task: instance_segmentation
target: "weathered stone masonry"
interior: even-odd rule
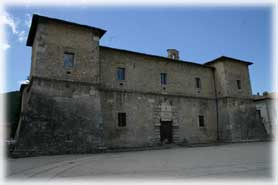
[[[220,141],[237,141],[251,139],[263,139],[265,135],[264,127],[255,118],[255,107],[249,102],[252,95],[248,67],[251,63],[227,57],[220,57],[203,65],[179,60],[178,51],[173,49],[168,50],[168,58],[101,46],[99,46],[99,41],[106,31],[101,29],[37,15],[34,14],[26,46],[32,46],[32,62],[30,74],[30,84],[23,88],[22,110],[20,122],[17,131],[17,141],[14,154],[26,155],[76,153],[85,153],[101,151],[106,149],[153,146],[163,144],[167,141],[177,144],[198,143],[204,143]],[[64,68],[64,53],[72,53],[74,57],[73,68]],[[125,70],[125,78],[121,80],[117,79],[117,71],[119,67]],[[119,113],[125,113],[125,126],[119,126]],[[167,84],[161,84],[161,73],[167,74]]]

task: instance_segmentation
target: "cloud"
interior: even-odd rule
[[[8,13],[4,12],[3,16],[2,14],[1,17],[0,22],[1,24],[8,25],[11,29],[13,34],[17,34],[18,33],[17,29],[17,25],[15,21]]]
[[[6,50],[10,48],[11,46],[9,44],[5,43],[1,43],[0,45],[0,49],[5,51]]]
[[[32,18],[31,14],[27,13],[26,15],[25,13],[25,18],[26,18],[24,22],[25,22],[25,24],[29,29],[31,25]]]
[[[21,80],[16,82],[21,85],[22,84],[29,84],[30,81],[28,80]]]
[[[24,30],[22,31],[21,31],[17,34],[18,36],[18,40],[21,42],[25,41],[27,38],[27,37]]]
[[[27,38],[26,31],[23,29],[19,29],[19,25],[21,21],[15,21],[17,20],[6,12],[4,12],[3,15],[1,15],[0,23],[4,25],[7,25],[12,31],[12,32],[17,38],[19,42],[24,42]],[[31,22],[31,15],[29,14],[27,14],[25,15],[26,19],[24,21],[26,27],[29,29]]]

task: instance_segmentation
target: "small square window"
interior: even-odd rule
[[[199,115],[199,127],[201,128],[205,127],[204,118],[204,116],[203,115]]]
[[[74,64],[74,54],[72,53],[64,53],[64,67],[67,68],[73,68]]]
[[[167,83],[167,73],[162,73],[160,74],[161,78],[161,85],[166,85]]]
[[[126,113],[118,113],[118,126],[121,127],[126,127]]]
[[[200,89],[201,87],[201,83],[200,78],[195,78],[196,84],[196,88]]]
[[[125,68],[117,68],[117,80],[125,80]]]
[[[241,81],[239,80],[237,80],[237,85],[238,89],[241,89]]]

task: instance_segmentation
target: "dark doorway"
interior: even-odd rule
[[[160,139],[161,143],[165,143],[168,144],[172,143],[172,121],[161,121],[160,132]]]

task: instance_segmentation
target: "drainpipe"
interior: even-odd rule
[[[216,85],[215,70],[216,70],[214,67],[213,74],[214,87],[215,95],[216,109],[217,128],[217,141],[221,140],[220,139],[219,132],[219,112],[218,103],[218,99]]]

